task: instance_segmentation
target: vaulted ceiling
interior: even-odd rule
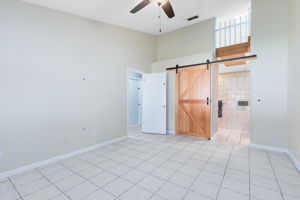
[[[151,4],[135,14],[131,14],[129,11],[143,0],[65,0],[21,0],[26,2],[57,10],[76,15],[111,24],[120,26],[139,31],[154,34],[159,34],[159,18],[158,20],[159,7],[153,4]],[[162,33],[165,33],[174,30],[208,19],[215,17],[220,17],[225,15],[238,13],[247,11],[250,4],[250,0],[170,0],[171,3],[175,12],[175,18],[170,19],[162,12]],[[193,21],[188,21],[186,19],[196,15],[200,17]]]

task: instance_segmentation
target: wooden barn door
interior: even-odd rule
[[[210,93],[211,95],[210,89],[211,79],[210,70],[204,65],[200,65],[202,66],[198,66],[178,69],[176,76],[176,133],[185,135],[194,136],[205,138],[210,138]]]

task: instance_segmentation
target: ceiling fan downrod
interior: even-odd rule
[[[159,18],[158,16],[159,20],[159,31],[161,34],[162,30],[161,25],[162,25],[161,12],[161,4],[162,6],[161,2],[158,2],[157,4],[159,8]]]

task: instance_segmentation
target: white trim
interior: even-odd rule
[[[104,146],[121,141],[127,138],[127,136],[123,137],[104,142],[85,148],[72,152],[65,154],[60,155],[52,158],[34,163],[9,171],[5,172],[0,174],[0,180],[5,178],[19,174],[33,169],[47,165],[55,163],[64,159],[72,157],[80,154],[86,152],[91,151]]]
[[[176,134],[175,131],[171,130],[169,130],[168,129],[167,134],[174,135]]]
[[[136,80],[141,81],[143,79],[131,76],[129,76],[129,79],[132,80]]]
[[[294,155],[290,150],[285,148],[275,147],[263,145],[254,144],[250,144],[249,147],[251,147],[264,150],[271,151],[286,153],[291,161],[294,165],[296,169],[300,172],[300,163]]]
[[[289,157],[291,161],[294,165],[300,174],[300,163],[294,155],[290,150],[287,150],[287,154]]]
[[[129,90],[129,79],[133,78],[129,75],[129,72],[138,73],[136,74],[141,74],[143,79],[143,75],[146,73],[143,71],[142,71],[131,68],[128,67],[127,70],[127,77],[126,82],[127,86],[126,89],[126,114],[127,118],[126,121],[127,133],[128,137],[130,135],[129,128],[130,130],[129,121],[129,108],[128,110],[129,104],[129,94],[128,96]],[[142,121],[140,118],[140,125],[139,123],[140,127],[142,125]],[[140,114],[142,115],[142,107],[141,105],[140,112],[141,112]],[[141,86],[141,93],[143,92]],[[143,80],[141,79],[140,79],[138,80]],[[142,102],[141,103],[142,105]]]
[[[255,144],[250,144],[249,147],[251,147],[264,150],[279,152],[283,152],[287,153],[288,150],[284,148],[270,146]]]
[[[128,124],[128,129],[132,129],[136,128],[141,127],[141,124],[137,124],[130,126]]]
[[[132,68],[127,68],[127,75],[129,71],[133,72],[134,73],[141,74],[145,74],[145,72],[143,71]]]
[[[218,130],[216,133],[212,135],[210,139],[213,140],[214,140],[217,135],[218,135]]]

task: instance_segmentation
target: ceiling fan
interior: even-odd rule
[[[136,13],[151,3],[155,4],[162,8],[166,14],[169,18],[173,18],[175,15],[171,4],[169,0],[144,0],[129,12],[134,13],[132,14]]]

